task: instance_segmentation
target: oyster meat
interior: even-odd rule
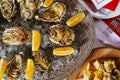
[[[34,15],[37,9],[39,9],[42,4],[43,4],[43,0],[18,0],[18,2],[20,5],[20,9],[21,17],[24,18],[25,21],[29,19],[33,18]]]
[[[12,17],[14,17],[17,11],[16,9],[15,0],[0,0],[0,6],[1,12],[4,18],[6,19],[10,22]]]
[[[65,14],[66,12],[66,5],[62,3],[58,2],[55,2],[50,8],[43,12],[38,15],[35,16],[36,20],[48,22],[55,22],[60,21]]]
[[[34,54],[34,59],[36,67],[41,71],[43,71],[48,70],[50,66],[50,62],[48,60],[48,54],[44,51],[41,49],[40,49],[32,54]]]
[[[66,46],[71,44],[74,40],[75,35],[74,32],[65,25],[56,24],[58,25],[54,25],[50,27],[49,34],[49,39],[53,42],[60,45],[61,46]]]
[[[15,80],[21,75],[23,68],[24,56],[23,52],[19,52],[21,53],[14,55],[14,56],[10,62],[9,63],[6,71],[6,75],[8,78],[8,80]]]
[[[2,42],[6,44],[13,45],[20,45],[25,43],[29,41],[30,39],[30,34],[29,33],[25,28],[21,27],[13,27],[8,29],[7,29],[3,32],[2,37]]]

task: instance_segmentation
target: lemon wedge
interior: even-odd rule
[[[41,36],[39,32],[40,31],[34,30],[32,32],[32,51],[37,51],[39,49],[41,41]]]
[[[82,13],[78,13],[67,20],[66,24],[70,27],[73,27],[82,21],[85,17],[85,13],[81,12]]]
[[[34,63],[32,59],[27,59],[27,60],[26,73],[25,77],[26,75],[26,79],[29,79],[33,77],[34,71]]]
[[[48,7],[52,4],[54,0],[45,0],[43,4],[44,7]]]
[[[0,80],[2,80],[2,78],[5,72],[7,67],[7,63],[8,63],[6,59],[1,59],[0,62]]]
[[[74,52],[74,48],[70,47],[59,47],[61,48],[56,48],[53,50],[53,54],[59,56],[64,56],[72,54]]]

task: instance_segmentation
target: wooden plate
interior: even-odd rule
[[[95,59],[100,58],[104,58],[108,57],[113,58],[120,58],[120,50],[115,48],[106,47],[104,48],[100,48],[94,49],[86,60],[82,65],[83,66],[79,66],[81,67],[73,73],[67,80],[74,80],[78,77],[81,77],[83,75],[83,71],[88,62]]]

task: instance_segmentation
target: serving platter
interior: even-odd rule
[[[68,78],[67,80],[74,80],[78,79],[79,80],[78,77],[79,79],[82,75],[83,77],[84,70],[86,67],[89,61],[92,61],[98,59],[99,58],[103,59],[102,58],[106,59],[104,58],[112,58],[119,59],[120,57],[120,50],[115,48],[109,47],[105,47],[101,48],[93,49],[93,50],[85,61],[79,68],[79,69],[75,71],[73,75]],[[118,63],[120,63],[119,61]]]
[[[20,16],[20,12],[18,7],[18,11],[16,15],[12,20],[12,22],[6,22],[8,21],[4,19],[2,15],[0,15],[0,35],[2,35],[3,31],[8,28],[15,26],[21,26],[27,29],[30,33],[31,36],[32,34],[32,30],[37,30],[41,33],[42,39],[41,46],[39,47],[46,51],[49,55],[49,61],[51,62],[51,66],[50,67],[47,71],[43,72],[40,71],[36,69],[33,77],[32,80],[61,80],[72,74],[78,67],[82,65],[82,64],[88,56],[92,49],[93,49],[93,45],[95,33],[94,28],[93,19],[89,13],[87,11],[82,5],[77,2],[79,1],[71,0],[56,0],[53,2],[58,2],[63,3],[67,6],[66,13],[62,20],[59,22],[51,22],[53,23],[48,22],[36,21],[34,18],[30,20],[26,21],[24,21]],[[73,54],[66,56],[62,57],[53,55],[53,49],[60,46],[53,43],[49,40],[48,35],[48,31],[51,25],[60,24],[66,25],[66,21],[72,16],[80,12],[85,12],[87,13],[83,21],[71,29],[74,31],[75,35],[75,40],[71,46],[75,49],[75,52]],[[33,58],[32,57],[32,53],[31,49],[32,45],[31,39],[29,42],[23,45],[14,46],[12,45],[0,44],[0,57],[4,57],[7,58],[8,62],[13,56],[13,55],[17,54],[21,51],[23,51],[25,56],[25,61],[24,59],[25,65],[26,65],[26,59],[29,57]],[[24,69],[20,77],[18,78],[21,80],[25,78],[25,68],[27,67],[25,66],[24,65]]]

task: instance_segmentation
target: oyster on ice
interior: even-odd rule
[[[35,19],[40,21],[51,22],[55,22],[60,21],[65,14],[66,12],[66,5],[62,3],[58,2],[55,2],[50,8],[43,12],[38,15],[35,16]]]
[[[39,9],[42,4],[43,4],[43,0],[17,0],[20,5],[20,9],[21,17],[24,18],[25,21],[29,19],[32,19],[37,9]]]
[[[40,71],[44,71],[49,69],[50,65],[50,62],[48,60],[48,54],[44,51],[41,49],[40,49],[32,54],[35,54],[33,55],[34,57],[34,61],[36,66]]]
[[[9,80],[17,80],[17,78],[21,75],[23,68],[24,56],[23,52],[19,52],[21,53],[14,55],[14,57],[12,59],[9,63],[6,71],[6,75],[8,79]]]
[[[43,0],[34,0],[34,2],[36,6],[37,9],[41,9],[40,8],[43,4]]]
[[[70,45],[74,40],[75,35],[74,32],[65,25],[56,24],[58,25],[54,25],[50,27],[49,34],[49,39],[53,42],[60,45],[61,46],[63,46]]]
[[[16,9],[15,0],[0,0],[0,6],[1,12],[4,18],[6,19],[10,22],[12,17],[14,17],[17,11]]]
[[[21,27],[14,27],[7,29],[3,32],[2,37],[2,42],[6,44],[13,45],[21,45],[29,41],[30,39],[30,34],[29,33],[25,28]]]

